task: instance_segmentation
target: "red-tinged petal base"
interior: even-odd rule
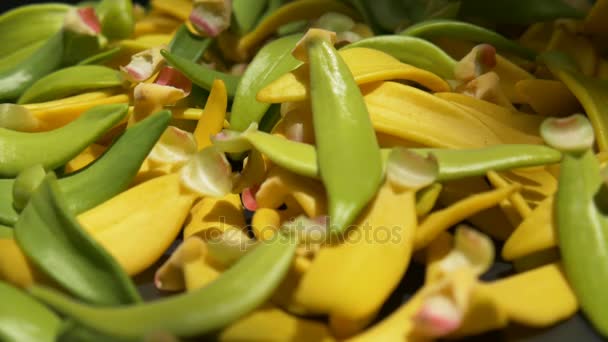
[[[91,30],[97,34],[101,33],[101,25],[93,7],[84,7],[77,10],[79,15],[82,20]]]
[[[192,83],[189,79],[176,69],[169,66],[164,66],[161,70],[155,82],[157,84],[171,86],[183,90],[186,94],[190,94],[192,87]]]
[[[258,204],[255,197],[256,194],[259,189],[259,186],[253,186],[255,187],[245,188],[243,191],[241,195],[243,205],[247,210],[252,211],[256,211],[258,208]]]

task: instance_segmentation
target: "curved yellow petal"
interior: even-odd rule
[[[269,208],[260,208],[254,212],[251,224],[252,230],[256,238],[261,241],[265,241],[273,237],[275,233],[279,230],[283,221],[283,217],[280,210]]]
[[[338,52],[347,64],[358,84],[394,79],[406,80],[416,82],[434,92],[449,91],[450,87],[446,81],[430,72],[401,62],[390,55],[378,50],[367,48],[352,48]]]
[[[190,13],[192,9],[192,1],[186,0],[152,0],[150,4],[152,8],[161,13],[167,14],[173,17],[184,21],[188,20]]]
[[[71,173],[83,168],[88,165],[94,161],[99,157],[106,151],[107,147],[95,143],[89,146],[74,158],[66,164],[63,171],[67,174]]]
[[[582,73],[587,76],[593,76],[598,59],[597,53],[591,42],[587,37],[570,32],[566,29],[559,26],[554,29],[553,34],[546,49],[549,51],[559,51],[565,53],[573,59],[579,67]]]
[[[39,110],[59,106],[89,101],[96,100],[109,97],[115,94],[114,92],[105,90],[107,91],[97,91],[84,93],[63,98],[39,103],[26,104],[22,105],[29,110]]]
[[[594,128],[596,141],[600,151],[604,151],[608,150],[608,124],[606,119],[608,111],[606,104],[608,101],[608,81],[602,80],[586,76],[578,72],[572,71],[557,65],[551,68],[551,70],[557,78],[561,80],[581,103]]]
[[[213,84],[202,115],[198,122],[194,131],[194,136],[197,142],[198,148],[200,150],[212,144],[210,137],[218,133],[222,130],[225,117],[226,117],[227,103],[228,103],[226,86],[222,80],[216,79]]]
[[[565,85],[561,82],[553,80],[547,80],[533,79],[531,80],[523,80],[519,81],[515,84],[515,88],[524,103],[529,104],[538,114],[549,116],[565,116],[580,112],[581,109],[578,101]]]
[[[452,251],[454,243],[454,237],[448,232],[443,231],[427,246],[424,252],[426,259],[425,286],[438,281],[439,281],[444,274],[444,272],[441,268],[441,263],[448,254]]]
[[[554,197],[550,196],[539,204],[531,213],[515,230],[504,245],[502,252],[502,257],[506,260],[511,261],[558,245],[553,218],[553,207]]]
[[[231,51],[231,55],[238,61],[244,61],[248,59],[253,50],[281,27],[286,24],[296,21],[314,19],[328,12],[337,12],[351,17],[356,19],[360,16],[353,9],[340,1],[332,0],[297,0],[286,4],[280,7],[271,14],[261,20],[254,30],[239,39],[233,36],[228,32],[220,36],[219,43],[223,51]]]
[[[279,167],[273,166],[268,173],[267,177],[260,187],[256,195],[256,200],[259,208],[277,208],[287,201],[287,197],[291,197],[300,206],[307,216],[312,218],[321,216],[327,214],[327,202],[324,187],[319,181],[296,175]]]
[[[595,34],[602,36],[608,35],[608,1],[604,0],[597,0],[591,9],[588,13],[584,21],[584,29],[586,33]]]
[[[519,43],[526,47],[530,48],[539,53],[546,50],[546,47],[551,37],[554,28],[553,22],[539,22],[541,23],[536,23],[529,26],[519,39]]]
[[[12,238],[0,239],[0,280],[5,281],[19,287],[27,288],[35,283],[40,284],[49,284],[49,280],[42,272],[38,270],[34,264],[29,261],[13,237]]]
[[[173,36],[174,35],[168,34],[150,34],[146,35],[142,35],[135,39],[126,39],[116,42],[117,46],[122,47],[120,55],[126,55],[130,56],[136,53],[156,47],[169,44]]]
[[[220,271],[211,266],[205,261],[208,254],[206,243],[201,239],[195,236],[191,236],[182,242],[165,262],[157,271],[154,278],[155,286],[159,289],[166,291],[180,291],[185,289],[191,291],[202,287],[208,284],[219,276]]]
[[[172,18],[164,16],[156,15],[149,15],[140,20],[135,23],[134,33],[134,37],[140,37],[145,35],[154,34],[161,34],[170,33],[176,30],[180,26],[181,22]]]
[[[474,194],[444,209],[436,211],[427,216],[419,225],[416,231],[415,244],[415,249],[418,250],[424,248],[442,232],[448,229],[452,226],[485,209],[495,206],[521,188],[517,185],[512,185],[505,188],[501,188],[487,192]]]
[[[517,221],[518,222],[530,216],[532,210],[519,191],[511,195],[508,200],[509,203],[504,203],[504,201],[500,204],[501,208],[504,206],[510,207],[518,214]],[[505,188],[511,184],[499,174],[494,171],[488,171],[486,175],[490,183],[496,188]],[[503,212],[505,209],[503,207]]]
[[[267,172],[270,167],[270,163],[263,154],[256,150],[251,150],[246,160],[242,171],[236,181],[233,187],[233,193],[240,193],[247,188],[259,186],[265,179]]]
[[[499,307],[503,308],[511,321],[534,327],[546,327],[568,318],[575,314],[578,309],[578,302],[568,282],[560,264],[553,263],[507,278],[482,285]]]
[[[218,231],[222,232],[231,229],[237,229],[242,230],[245,226],[245,220],[243,214],[243,209],[239,194],[229,194],[221,198],[204,197],[191,210],[191,217],[188,223],[184,229],[183,235],[185,239],[191,236],[198,236],[205,240],[208,234],[214,234]]]
[[[545,118],[539,116],[511,110],[493,103],[462,94],[451,92],[441,92],[434,95],[465,108],[474,109],[480,120],[484,120],[484,116],[489,117],[505,125],[521,131],[529,135],[538,135],[540,125]]]
[[[342,243],[323,247],[318,253],[296,289],[295,298],[299,304],[312,312],[328,314],[330,318],[330,327],[337,336],[349,336],[361,330],[373,319],[384,302],[397,285],[408,265],[412,250],[413,237],[416,224],[415,201],[414,192],[408,191],[398,192],[386,183],[379,191],[374,200],[358,220],[357,228],[349,231]]]
[[[500,175],[510,182],[520,184],[521,186],[521,194],[531,207],[537,206],[541,201],[555,193],[557,189],[557,179],[545,168],[540,168],[520,169],[503,172]]]
[[[204,112],[204,109],[194,108],[178,107],[174,107],[169,109],[172,111],[173,119],[184,120],[196,120],[196,121],[200,120]]]
[[[188,96],[188,92],[180,88],[154,83],[149,83],[143,82],[137,84],[133,91],[133,95],[134,109],[133,114],[128,116],[128,127],[144,119],[150,115],[160,110],[167,105],[173,105],[178,101]]]
[[[500,139],[502,143],[509,144],[542,144],[543,140],[539,135],[538,131],[532,133],[528,133],[521,130],[499,120],[492,116],[473,108],[465,106],[459,106],[464,110],[484,124]],[[497,106],[506,110],[510,110],[508,108],[497,105]],[[487,103],[492,103],[482,100],[477,100]]]
[[[361,85],[378,81],[395,80],[403,80],[415,82],[434,92],[450,91],[450,87],[448,83],[433,73],[401,62],[393,57],[381,51],[367,48],[353,48],[345,50],[340,50],[339,53],[349,68],[357,84]],[[262,102],[276,103],[292,101],[296,102],[306,100],[309,95],[309,72],[308,65],[304,64],[294,71],[286,74],[269,84],[258,92],[257,99]]]
[[[511,61],[499,55],[496,55],[496,66],[492,71],[496,73],[499,77],[499,84],[506,97],[513,103],[521,103],[524,101],[515,89],[515,84],[519,81],[529,79],[534,79],[534,76]]]
[[[506,240],[510,235],[514,228],[501,209],[495,206],[475,214],[468,218],[467,220],[482,231],[495,239],[502,241]],[[476,177],[471,178],[466,178],[443,183],[443,189],[439,197],[439,201],[441,205],[448,207],[464,199],[472,194],[486,192],[492,190],[484,178]]]
[[[99,97],[83,101],[68,101],[65,103],[59,103],[56,105],[32,110],[33,115],[40,120],[40,125],[36,128],[41,131],[46,131],[61,127],[79,117],[82,113],[91,108],[100,105],[104,104],[129,103],[129,96],[125,94],[119,94],[119,95]]]
[[[118,195],[96,207],[79,215],[78,219],[82,226],[113,256],[129,275],[134,275],[140,273],[158,260],[178,235],[186,218],[194,200],[197,196],[183,189],[180,180],[179,173],[165,176],[149,180]],[[132,252],[137,249],[137,253]]]
[[[375,130],[426,146],[452,148],[458,148],[477,147],[500,144],[502,140],[484,124],[466,111],[451,103],[419,89],[393,82],[381,82],[383,83],[366,85],[363,89],[364,98]]]
[[[424,293],[420,290],[405,303],[401,305],[396,311],[378,323],[372,326],[368,329],[357,335],[345,341],[351,342],[365,342],[388,341],[404,341],[410,334],[413,328],[412,319],[422,305],[424,297]],[[408,342],[417,342],[428,341],[428,339],[412,337],[407,339]]]
[[[219,333],[218,340],[227,342],[238,341],[254,341],[277,342],[289,341],[290,342],[300,342],[313,341],[326,342],[335,341],[326,325],[320,322],[312,320],[308,320],[291,315],[272,305],[268,304],[258,309],[227,327]]]
[[[506,327],[509,321],[507,312],[497,303],[493,296],[486,291],[478,281],[471,290],[468,301],[468,308],[462,320],[462,324],[458,330],[450,336],[455,337],[474,335],[489,331]]]

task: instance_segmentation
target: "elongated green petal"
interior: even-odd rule
[[[139,338],[153,331],[166,331],[181,336],[194,336],[216,331],[250,312],[266,301],[281,281],[292,263],[292,259],[297,245],[295,239],[277,233],[273,238],[260,244],[244,256],[218,278],[207,286],[197,290],[148,303],[114,308],[103,308],[81,304],[54,290],[34,286],[31,290],[32,294],[58,311],[95,330],[112,336]]]
[[[214,79],[222,79],[225,83],[228,95],[231,98],[235,96],[237,86],[241,77],[228,74],[205,67],[195,63],[185,58],[176,55],[163,49],[161,53],[166,60],[168,64],[177,69],[195,84],[209,91],[211,90]]]
[[[264,46],[256,55],[243,75],[236,90],[234,101],[232,107],[230,119],[231,129],[239,131],[244,131],[252,122],[259,122],[270,106],[270,104],[257,101],[256,96],[259,90],[286,73],[293,70],[302,63],[291,56],[291,52],[302,35],[297,34],[278,39]]]
[[[61,324],[60,318],[54,313],[42,304],[23,291],[1,281],[0,282],[0,299],[3,303],[0,307],[0,340],[8,342],[30,341],[49,342],[54,342],[58,336]]]
[[[317,160],[321,178],[328,194],[330,225],[330,232],[343,233],[373,197],[383,179],[383,172],[380,151],[363,97],[350,71],[331,43],[323,37],[313,36],[305,40],[310,68],[310,84],[314,131],[317,145]]]
[[[122,82],[118,71],[103,66],[87,65],[80,65],[59,70],[42,78],[35,83],[20,97],[19,102],[21,104],[46,101],[60,98],[79,93],[88,90],[110,88],[120,86]]]
[[[78,223],[74,215],[69,210],[57,183],[55,175],[51,172],[38,188],[23,211],[15,227],[15,237],[20,247],[30,260],[58,283],[80,298],[92,303],[110,305],[126,304],[140,301],[139,295],[134,285],[121,267],[105,249],[89,236]]]
[[[453,79],[454,68],[457,62],[437,46],[421,38],[398,35],[387,35],[367,38],[351,44],[347,45],[341,49],[347,49],[355,47],[361,47],[370,48],[382,51],[396,58],[402,62],[430,71],[445,79]]]
[[[512,53],[524,58],[532,60],[537,56],[535,52],[495,32],[476,25],[464,22],[452,20],[429,20],[418,23],[404,30],[399,34],[425,38],[446,37],[444,38],[458,39],[480,43],[485,43],[490,44],[500,50]]]

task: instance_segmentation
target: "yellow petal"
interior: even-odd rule
[[[196,121],[200,120],[204,112],[204,110],[197,108],[174,107],[169,109],[172,111],[173,118],[177,120],[196,120]]]
[[[515,84],[515,88],[524,103],[529,104],[538,114],[549,116],[565,116],[580,112],[580,105],[578,101],[574,96],[562,82],[551,80],[546,80],[534,79],[532,80],[523,80],[519,81]]]
[[[240,193],[247,188],[259,186],[265,180],[267,172],[270,167],[270,163],[263,154],[256,150],[251,150],[244,163],[243,169],[234,185],[233,190],[234,193]]]
[[[376,197],[358,221],[357,228],[350,231],[342,244],[326,246],[320,250],[296,290],[295,298],[302,306],[313,312],[329,314],[332,331],[339,336],[349,336],[365,327],[375,316],[382,305],[398,284],[408,265],[412,249],[413,235],[416,224],[415,203],[414,193],[409,191],[397,192],[386,183],[380,190]]]
[[[117,42],[116,45],[122,48],[120,54],[122,56],[131,56],[142,51],[153,48],[169,44],[173,36],[174,35],[168,34],[150,34],[146,35],[142,35],[135,39],[125,39]]]
[[[210,137],[218,133],[222,130],[227,108],[227,93],[225,85],[222,80],[218,79],[214,81],[202,115],[197,124],[194,135],[198,145],[198,149],[200,150],[212,144]]]
[[[203,258],[197,258],[183,265],[183,274],[185,282],[185,287],[187,291],[193,291],[203,287],[207,285],[216,279],[221,275],[220,271],[211,265]]]
[[[441,183],[433,183],[427,187],[416,192],[416,211],[419,218],[423,217],[429,214],[435,206],[437,202],[440,193],[443,187]]]
[[[509,101],[516,103],[523,103],[523,99],[515,89],[515,84],[519,81],[529,79],[534,79],[534,76],[529,73],[509,60],[497,54],[496,59],[496,65],[493,71],[498,75],[500,87]]]
[[[516,191],[518,191],[520,187],[516,185],[511,186],[483,193],[474,194],[444,209],[433,212],[422,221],[416,231],[415,248],[417,250],[425,247],[442,232],[459,222],[483,210],[494,206],[510,196]]]
[[[515,222],[521,222],[521,220],[527,218],[531,213],[531,209],[528,204],[520,193],[516,192],[511,195],[508,200],[503,201],[500,205],[503,210],[509,211],[513,210],[518,214],[517,218]],[[499,174],[493,171],[488,171],[486,175],[491,184],[496,188],[505,188],[511,184]],[[509,217],[506,211],[505,214]]]
[[[134,179],[132,184],[136,185],[155,178],[167,175],[173,172],[173,165],[167,163],[161,164],[155,163],[146,158],[143,162]]]
[[[428,71],[400,62],[395,58],[381,51],[367,48],[353,48],[351,49],[343,50],[339,52],[342,58],[344,59],[358,84],[361,84],[393,79],[405,80],[418,83],[433,92],[450,91],[450,86],[443,79]]]
[[[140,273],[158,260],[178,235],[196,196],[182,188],[179,175],[174,173],[145,182],[122,193],[94,208],[79,215],[78,220],[87,231],[113,256],[129,275],[134,275]],[[132,252],[137,249],[137,253]]]
[[[83,168],[88,165],[94,161],[106,151],[107,147],[95,143],[89,146],[78,155],[70,161],[65,165],[65,173],[68,174],[76,171]]]
[[[188,20],[190,13],[192,9],[192,1],[186,0],[151,0],[151,7],[160,13],[167,14],[177,19],[184,21]]]
[[[60,104],[43,108],[31,110],[32,112],[40,121],[39,130],[46,131],[61,127],[79,117],[82,113],[91,108],[100,105],[104,104],[129,103],[129,96],[122,94],[113,96],[97,98],[85,101],[72,102],[70,101],[64,104]]]
[[[553,30],[553,22],[541,22],[533,24],[527,28],[520,38],[519,41],[522,45],[540,53],[540,52],[545,51],[547,45],[551,37]]]
[[[513,183],[521,184],[521,194],[531,207],[534,207],[547,197],[553,195],[557,189],[557,179],[549,172],[544,168],[532,168],[528,169],[521,169],[513,170],[501,173],[501,176]]]
[[[476,283],[469,297],[468,309],[465,315],[461,327],[451,336],[456,337],[474,335],[489,331],[506,327],[508,323],[508,315],[505,309],[498,305],[494,297],[490,295],[480,283]]]
[[[606,118],[608,111],[606,104],[608,100],[607,90],[608,88],[608,82],[583,75],[577,72],[568,70],[557,65],[550,70],[563,82],[579,101],[582,105],[594,128],[596,141],[600,151],[604,151],[608,150],[608,128],[606,122]]]
[[[423,294],[421,290],[419,291],[404,304],[403,304],[393,313],[378,323],[374,325],[365,331],[347,340],[350,342],[366,342],[389,341],[404,341],[410,334],[413,327],[412,318],[420,308],[423,302]],[[408,342],[414,342],[429,341],[425,338],[420,338],[412,337],[407,339]]]
[[[96,100],[109,97],[115,94],[111,91],[97,91],[93,92],[89,92],[59,99],[45,102],[29,104],[22,105],[26,108],[30,110],[39,110],[59,106],[89,101]]]
[[[596,77],[603,80],[608,80],[608,61],[604,58],[599,58],[596,73]]]
[[[34,264],[29,261],[17,243],[13,238],[8,238],[4,239],[0,239],[0,280],[5,281],[19,287],[27,288],[35,283],[40,284],[50,284],[48,279],[42,272],[38,270]]]
[[[205,261],[208,253],[206,245],[204,241],[196,236],[192,236],[184,240],[161,267],[156,272],[154,281],[157,288],[166,291],[180,291],[186,289],[189,291],[203,287],[219,276],[219,271],[208,265]]]
[[[516,229],[506,242],[502,251],[502,257],[506,260],[511,261],[558,245],[553,218],[553,196],[550,196],[539,204],[532,212]]]
[[[243,209],[239,194],[228,194],[227,196],[220,198],[204,197],[191,210],[191,218],[184,230],[184,238],[196,235],[204,239],[209,235],[214,234],[218,231],[223,232],[229,229],[243,229],[245,226],[245,220],[243,216]]]
[[[144,119],[150,115],[160,110],[166,105],[173,105],[178,101],[186,97],[188,93],[182,89],[171,86],[152,83],[138,83],[135,87],[133,91],[134,110],[133,115],[129,115],[128,124],[130,126]]]
[[[155,34],[166,34],[174,32],[179,26],[181,22],[172,18],[164,16],[156,15],[150,15],[138,21],[135,24],[134,33],[134,37],[140,37],[144,35]]]
[[[266,179],[257,192],[256,197],[259,208],[277,208],[283,204],[288,196],[294,199],[304,211],[308,217],[317,217],[327,214],[327,207],[325,191],[323,186],[319,181],[296,175],[281,168],[274,166],[270,170]]]
[[[300,342],[311,341],[328,342],[334,340],[325,324],[312,320],[308,320],[291,315],[278,308],[268,304],[258,309],[225,328],[218,336],[218,340],[227,342],[236,341],[255,341],[278,342],[288,341],[293,342]]]
[[[511,321],[534,327],[546,327],[568,318],[575,314],[578,309],[578,305],[575,295],[570,287],[560,264],[554,263],[523,273],[483,285],[497,304],[506,311]]]
[[[257,240],[264,241],[268,240],[273,237],[275,233],[279,230],[283,221],[284,221],[280,211],[276,209],[266,208],[260,208],[254,212],[251,224],[253,232]]]
[[[434,92],[450,90],[450,86],[441,78],[430,72],[401,62],[388,54],[377,50],[366,48],[353,48],[345,50],[340,50],[339,53],[349,68],[357,84],[361,85],[378,81],[393,80],[404,80],[418,83]],[[305,64],[294,71],[286,74],[269,84],[258,92],[257,99],[262,102],[276,103],[292,101],[302,101],[307,99],[309,95],[309,66]]]
[[[392,82],[384,82],[380,84],[370,84],[363,88],[364,97],[373,124],[376,131],[396,136],[409,141],[432,147],[461,148],[489,146],[501,143],[500,139],[485,125],[466,111],[447,101],[416,88]]]
[[[493,207],[482,211],[468,218],[468,221],[485,233],[498,240],[505,241],[510,235],[515,227],[510,224],[508,219],[502,211],[497,207]],[[464,199],[472,194],[486,192],[491,189],[484,178],[475,177],[445,182],[443,190],[440,194],[439,200],[440,204],[447,207]]]
[[[589,76],[594,75],[595,69],[598,59],[596,51],[588,38],[584,36],[574,34],[559,26],[554,29],[553,34],[547,48],[548,51],[559,51],[565,53],[575,61],[584,75]]]
[[[452,251],[454,243],[454,237],[448,232],[443,231],[427,246],[424,252],[426,259],[425,286],[427,285],[440,280],[444,275],[441,263],[448,254]]]
[[[500,106],[493,103],[462,94],[451,92],[441,92],[434,95],[449,101],[462,107],[475,110],[475,114],[481,121],[485,120],[484,116],[489,117],[505,125],[521,131],[529,135],[538,135],[540,125],[545,118],[538,116],[512,110]]]
[[[538,135],[538,130],[532,133],[528,133],[510,125],[510,123],[505,123],[494,117],[471,107],[463,106],[458,106],[480,121],[490,129],[495,135],[499,137],[503,144],[542,144],[543,142],[542,138]],[[466,96],[476,100],[495,105],[494,103],[489,102],[469,96]],[[506,110],[512,112],[512,110],[506,107],[496,105],[498,107]]]
[[[223,51],[233,51],[232,56],[237,57],[237,61],[243,61],[249,58],[254,49],[263,42],[283,25],[296,21],[314,19],[328,12],[334,12],[341,13],[356,19],[358,15],[354,10],[340,1],[330,0],[301,0],[288,3],[280,7],[268,16],[261,20],[254,30],[237,40],[235,37],[227,40],[222,39],[226,34],[221,35],[219,42]]]
[[[604,0],[598,0],[591,9],[588,13],[585,19],[584,24],[584,28],[586,33],[601,35],[608,35],[608,1]]]

